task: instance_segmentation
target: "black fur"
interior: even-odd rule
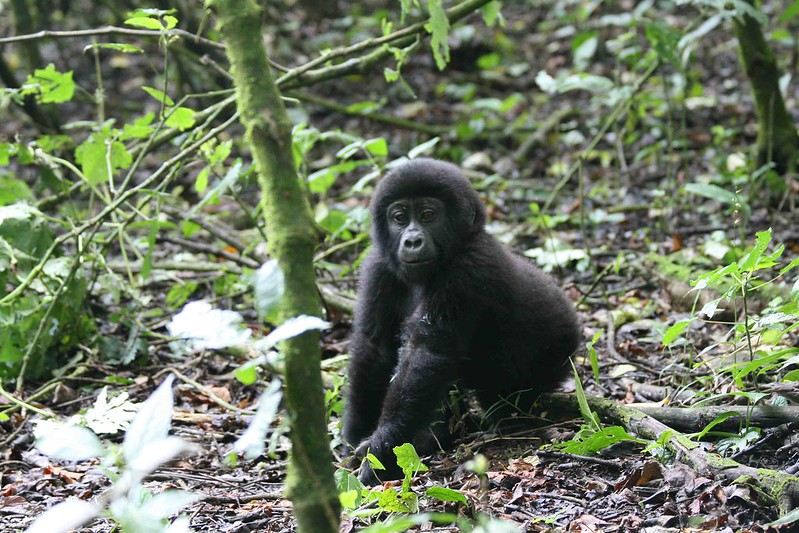
[[[520,390],[521,409],[528,409],[539,393],[555,388],[568,372],[567,360],[577,347],[580,335],[573,306],[549,276],[510,251],[485,232],[485,210],[475,190],[455,165],[428,159],[412,160],[389,173],[377,186],[371,206],[373,248],[363,264],[350,353],[349,390],[343,431],[345,439],[357,448],[356,457],[371,451],[388,469],[375,472],[382,479],[400,478],[392,447],[418,439],[434,419],[454,382],[473,391],[486,411]],[[414,211],[429,198],[439,199],[443,210],[432,222],[426,222],[434,208],[416,217]],[[389,217],[389,210],[398,200],[411,217],[406,225],[403,215]],[[378,482],[370,467],[363,467],[359,477],[366,483]],[[400,259],[414,259],[417,255],[435,258],[418,265]],[[408,253],[415,246],[423,251]]]

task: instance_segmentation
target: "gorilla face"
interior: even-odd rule
[[[433,270],[441,253],[446,247],[446,238],[449,232],[446,224],[445,207],[441,199],[430,197],[399,199],[388,206],[386,215],[393,244],[393,251],[396,255],[399,264],[409,279],[416,279]]]

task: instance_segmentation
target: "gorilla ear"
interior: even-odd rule
[[[476,207],[471,203],[470,203],[468,208],[468,212],[467,213],[471,221],[471,225],[474,225],[477,221],[477,215],[478,211]]]

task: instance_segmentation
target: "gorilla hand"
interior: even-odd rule
[[[395,457],[393,447],[385,432],[378,428],[371,436],[363,441],[356,449],[354,453],[355,458],[361,461],[360,471],[358,477],[362,484],[369,486],[377,485],[383,480],[390,480],[402,478],[402,470],[397,466]],[[371,454],[380,461],[384,468],[375,471],[366,455]]]

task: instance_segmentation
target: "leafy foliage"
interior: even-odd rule
[[[23,372],[35,377],[42,377],[61,362],[55,355],[74,346],[84,338],[90,328],[75,311],[83,306],[87,288],[86,274],[77,262],[67,257],[53,257],[53,252],[58,249],[53,232],[43,214],[25,203],[0,207],[0,287],[14,286],[28,282],[28,288],[17,292],[14,306],[0,305],[0,381],[15,378]],[[47,282],[33,281],[39,271],[47,276]],[[10,294],[0,300],[11,299]]]
[[[197,500],[198,496],[179,490],[169,490],[153,496],[141,485],[142,480],[159,466],[194,448],[187,442],[169,435],[173,408],[172,379],[170,375],[156,390],[149,399],[142,404],[127,430],[121,447],[117,445],[104,446],[94,433],[85,427],[55,423],[42,423],[39,428],[36,445],[42,452],[55,458],[77,461],[98,457],[103,458],[103,468],[115,482],[107,496],[98,503],[72,499],[56,505],[38,517],[27,531],[31,533],[55,533],[73,530],[105,512],[125,531],[140,532],[175,532],[185,530],[186,522],[181,520],[167,526],[164,520]],[[118,475],[112,473],[117,467],[121,469]]]

